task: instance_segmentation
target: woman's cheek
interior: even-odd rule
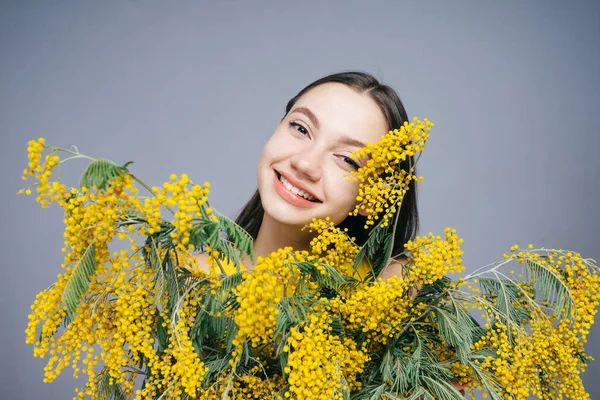
[[[358,196],[359,188],[359,183],[354,181],[349,181],[348,178],[344,178],[346,182],[347,186],[347,193],[349,193],[349,197],[351,198],[352,202],[356,202],[356,197]]]
[[[274,135],[267,143],[263,151],[263,155],[265,159],[274,162],[284,159],[288,157],[293,153],[295,148],[292,143],[284,137]]]
[[[345,181],[343,186],[340,191],[340,193],[345,193],[345,197],[344,195],[343,200],[344,205],[340,204],[340,208],[346,210],[348,213],[354,209],[357,204],[356,198],[358,195],[358,183],[354,182],[350,182],[345,178],[343,178]]]

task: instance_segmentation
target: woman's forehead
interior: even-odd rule
[[[328,83],[315,87],[299,98],[290,113],[301,114],[311,121],[313,127],[320,131],[341,134],[363,142],[375,142],[388,131],[387,122],[378,104],[367,94],[359,93],[343,84],[335,83]]]

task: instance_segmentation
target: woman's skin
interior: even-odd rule
[[[365,163],[367,159],[353,159],[350,154],[366,143],[378,141],[388,130],[387,122],[378,105],[366,94],[359,93],[343,84],[327,83],[314,88],[302,96],[286,116],[280,120],[272,136],[266,144],[260,159],[257,172],[257,181],[264,212],[262,224],[254,244],[255,256],[266,256],[280,248],[291,246],[296,250],[308,250],[312,234],[301,229],[314,218],[330,218],[336,225],[344,220],[357,204],[358,182],[351,182],[344,175],[356,170]],[[280,180],[281,175],[298,189],[302,189],[317,200],[309,201],[289,191]],[[400,262],[395,261],[381,274],[384,279],[400,273]],[[199,254],[200,268],[206,269],[206,254]],[[251,263],[245,259],[247,269],[252,269]]]

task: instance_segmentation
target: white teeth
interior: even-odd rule
[[[291,192],[304,198],[311,201],[316,199],[316,198],[308,194],[302,190],[294,186],[287,180],[282,176],[280,174],[280,180],[286,188],[287,189]]]

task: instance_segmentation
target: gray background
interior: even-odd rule
[[[29,306],[37,293],[54,281],[62,259],[62,213],[58,207],[42,210],[32,198],[18,197],[28,140],[42,135],[52,145],[78,145],[82,152],[120,162],[135,160],[132,170],[151,184],[159,185],[172,173],[187,172],[195,182],[209,181],[213,184],[212,203],[225,213],[234,214],[255,189],[255,168],[263,145],[283,113],[286,101],[305,85],[325,74],[350,69],[366,70],[398,90],[410,116],[428,117],[436,123],[419,169],[425,179],[419,190],[423,234],[452,225],[464,239],[465,262],[470,270],[499,258],[514,243],[573,249],[588,257],[598,258],[599,216],[597,207],[599,162],[597,109],[600,104],[600,5],[597,1],[309,2],[281,2],[0,1],[0,88],[2,276],[1,284],[0,397],[4,399],[71,399],[74,383],[67,370],[53,385],[42,384],[44,360],[32,358],[32,348],[23,343]],[[594,361],[583,378],[593,399],[600,399],[600,361]],[[75,183],[86,164],[77,161],[62,170],[66,183]],[[595,325],[587,349],[600,360],[600,326]]]

